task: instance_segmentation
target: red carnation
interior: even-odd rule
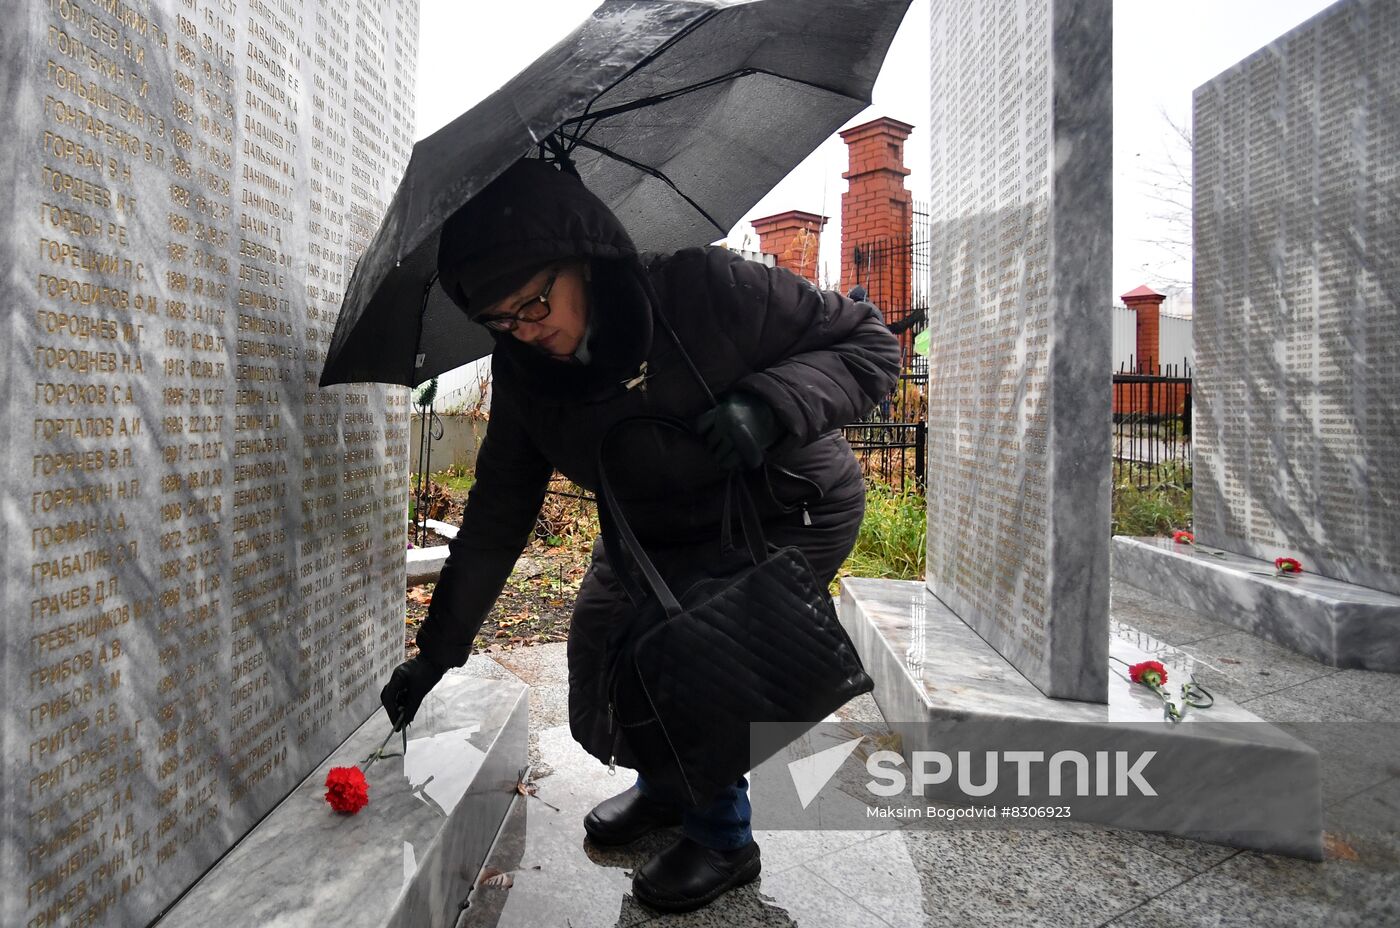
[[[341,813],[354,814],[368,804],[368,791],[366,779],[359,767],[335,767],[330,770],[326,778],[327,791],[324,797],[334,810]]]
[[[1195,543],[1195,536],[1189,531],[1180,530],[1174,532],[1172,536],[1173,542],[1180,544],[1186,544],[1190,545]]]
[[[1163,664],[1154,660],[1150,660],[1131,665],[1129,671],[1131,682],[1152,686],[1159,686],[1167,682],[1167,671]]]
[[[1303,566],[1297,559],[1290,557],[1280,557],[1275,559],[1274,563],[1277,570],[1281,573],[1299,573],[1303,572]]]

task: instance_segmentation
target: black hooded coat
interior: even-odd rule
[[[589,364],[553,360],[507,334],[494,333],[491,409],[460,531],[451,545],[417,642],[420,652],[441,667],[460,665],[529,538],[554,469],[590,491],[598,489],[597,458],[602,437],[615,423],[634,416],[669,416],[691,421],[711,406],[676,340],[715,396],[742,389],[768,402],[783,433],[761,469],[747,473],[770,544],[802,548],[821,583],[829,582],[853,546],[864,510],[864,485],[857,461],[839,428],[866,413],[897,382],[899,344],[873,307],[818,288],[791,272],[749,261],[719,246],[690,248],[668,255],[640,255],[614,214],[576,179],[538,160],[517,162],[445,226],[439,262],[443,287],[462,306],[480,310],[481,281],[556,258],[590,259]],[[725,473],[696,438],[640,424],[621,427],[608,444],[605,461],[620,506],[659,570],[678,595],[695,580],[733,568],[719,553],[720,521]],[[568,644],[570,725],[573,736],[596,758],[635,767],[626,745],[608,731],[602,672],[608,627],[631,608],[599,539],[575,604]]]

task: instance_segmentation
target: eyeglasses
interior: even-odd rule
[[[516,330],[520,322],[539,322],[546,318],[551,310],[548,298],[559,272],[556,268],[550,274],[540,294],[532,298],[518,310],[508,315],[498,315],[477,319],[480,323],[495,331],[510,332]]]

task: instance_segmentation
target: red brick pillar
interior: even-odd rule
[[[1160,308],[1166,296],[1156,292],[1144,285],[1122,295],[1121,299],[1136,315],[1136,369],[1138,373],[1157,374],[1160,355]]]
[[[775,255],[776,265],[792,271],[818,285],[820,233],[829,218],[797,209],[751,220],[760,240],[760,252]]]
[[[865,285],[873,302],[885,309],[907,312],[910,296],[910,254],[908,249],[895,249],[885,260],[894,259],[892,266],[871,266],[869,254],[859,268],[855,259],[857,247],[867,251],[872,243],[908,241],[911,232],[912,212],[911,194],[904,186],[904,177],[911,173],[903,164],[903,145],[914,126],[886,117],[882,117],[839,133],[849,148],[849,170],[841,175],[848,180],[849,188],[842,196],[841,292],[845,293],[858,283]],[[886,312],[886,321],[893,321]]]

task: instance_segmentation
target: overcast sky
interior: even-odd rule
[[[1171,4],[1141,0],[1114,0],[1115,254],[1112,298],[1147,281],[1189,280],[1189,269],[1148,242],[1171,234],[1148,217],[1160,210],[1148,197],[1155,170],[1163,168],[1173,140],[1166,116],[1182,126],[1189,126],[1192,89],[1328,6],[1326,0],[1175,0]],[[475,0],[421,0],[420,49],[417,101],[417,136],[426,136],[493,91],[574,28],[597,6],[596,0],[514,0],[508,4]],[[927,199],[928,41],[928,0],[914,0],[873,91],[874,105],[848,123],[854,125],[887,115],[917,126],[906,145],[906,163],[913,171],[905,183],[917,199]],[[839,175],[847,168],[845,146],[833,135],[752,210],[745,219],[797,208],[832,217],[823,238],[822,259],[833,278],[838,268],[840,197],[847,184]],[[729,236],[738,245],[752,228],[744,221]]]

